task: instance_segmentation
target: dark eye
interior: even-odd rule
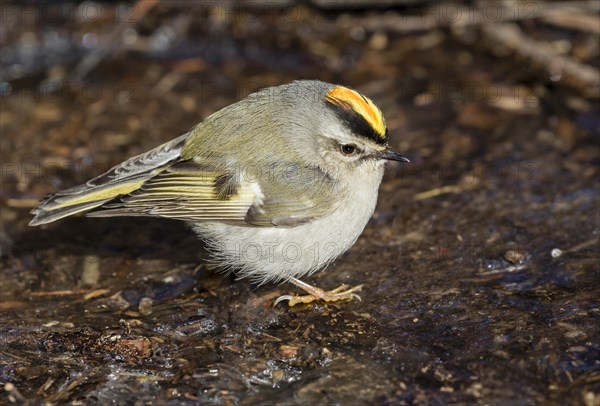
[[[357,150],[356,146],[349,144],[345,144],[340,146],[341,150],[342,153],[346,155],[351,155],[357,152]]]

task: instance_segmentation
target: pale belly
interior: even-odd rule
[[[194,226],[199,235],[206,240],[212,253],[222,269],[234,271],[241,277],[248,277],[258,282],[277,281],[284,280],[287,276],[300,277],[318,271],[326,266],[351,247],[364,229],[376,207],[378,187],[382,176],[369,179],[368,184],[355,184],[355,188],[346,197],[347,201],[340,201],[337,209],[330,214],[305,224],[293,227],[257,227],[237,226],[220,223],[201,223]]]

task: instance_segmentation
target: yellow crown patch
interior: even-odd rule
[[[378,107],[368,98],[354,90],[341,86],[336,86],[326,94],[326,100],[331,103],[340,107],[346,110],[351,110],[360,115],[369,125],[373,130],[382,140],[386,140],[386,125],[384,117]]]

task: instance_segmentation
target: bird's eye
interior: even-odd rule
[[[351,155],[357,152],[357,150],[356,146],[349,144],[344,144],[340,146],[341,150],[341,152],[345,155]]]

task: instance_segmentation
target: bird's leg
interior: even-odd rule
[[[363,284],[353,287],[344,284],[335,289],[328,291],[324,291],[324,290],[301,281],[293,277],[288,277],[289,281],[295,285],[308,293],[308,295],[285,295],[281,296],[275,301],[274,306],[282,301],[287,300],[290,307],[300,303],[310,303],[316,300],[322,300],[328,302],[332,302],[342,300],[349,300],[356,299],[361,300],[360,296],[355,293],[362,290]]]

